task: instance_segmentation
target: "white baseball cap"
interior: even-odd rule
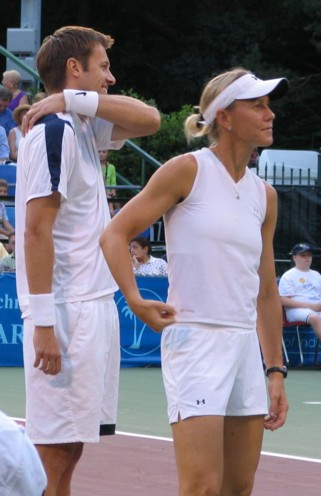
[[[29,439],[23,427],[19,425],[6,415],[0,411],[0,492],[1,496],[42,496],[47,486],[47,478],[40,458],[36,449]]]
[[[203,116],[206,124],[210,124],[215,120],[217,111],[220,109],[225,109],[236,100],[244,100],[269,96],[270,100],[275,100],[284,96],[288,90],[288,82],[286,78],[280,78],[268,80],[261,80],[254,75],[249,73],[235,80],[222,91],[209,105],[203,113]]]

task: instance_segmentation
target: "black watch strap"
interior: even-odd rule
[[[281,367],[277,366],[273,366],[265,370],[265,373],[267,377],[268,377],[270,373],[277,372],[281,373],[285,379],[287,376],[287,372],[288,374],[287,367],[285,366]]]

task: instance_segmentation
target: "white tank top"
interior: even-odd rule
[[[248,168],[242,179],[236,183],[216,157],[207,147],[192,153],[197,161],[197,172],[191,192],[186,199],[169,210],[164,217],[167,250],[169,286],[168,300],[177,310],[176,322],[203,323],[252,329],[256,326],[256,307],[259,284],[258,270],[262,248],[261,227],[266,215],[266,193],[263,181]]]

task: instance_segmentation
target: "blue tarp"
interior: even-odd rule
[[[121,367],[140,366],[160,366],[160,334],[153,331],[136,317],[130,309],[121,292],[119,290],[115,295],[115,300],[119,311],[121,342]],[[23,366],[22,351],[22,337],[23,329],[16,291],[16,281],[15,274],[0,274],[0,366]],[[168,278],[154,277],[137,277],[138,286],[143,297],[147,299],[166,301],[168,286]],[[314,352],[317,338],[311,328],[305,326],[300,333],[305,366],[314,365]],[[299,365],[299,354],[296,334],[294,328],[284,328],[284,338],[290,361],[290,365]]]
[[[115,295],[115,300],[117,304],[120,320],[121,346],[121,366],[147,366],[151,365],[156,366],[160,366],[160,334],[153,331],[136,317],[128,306],[121,292],[119,290]],[[22,349],[22,341],[23,329],[20,310],[18,304],[16,289],[16,279],[14,273],[0,274],[0,366],[23,366]],[[137,282],[142,295],[145,298],[166,301],[167,295],[168,282],[167,278],[162,277],[137,277]]]

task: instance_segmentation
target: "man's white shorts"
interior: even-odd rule
[[[266,385],[260,349],[256,330],[233,329],[214,326],[176,324],[163,330],[162,337],[162,367],[163,379],[167,398],[169,423],[177,422],[179,418],[183,419],[194,416],[212,415],[237,416],[267,415],[267,400]]]
[[[286,312],[286,317],[289,322],[301,321],[302,322],[307,322],[309,317],[312,315],[317,315],[320,319],[321,317],[321,312],[316,312],[308,308],[290,308],[285,310]]]
[[[33,324],[30,318],[24,319],[24,360],[26,387],[26,428],[31,441],[36,444],[48,444],[82,442],[98,442],[100,434],[114,434],[117,411],[120,359],[119,324],[117,308],[111,295],[94,300],[56,305],[56,320],[55,332],[61,346],[62,358],[62,371],[55,376],[47,375],[33,367],[35,355],[33,343]]]

